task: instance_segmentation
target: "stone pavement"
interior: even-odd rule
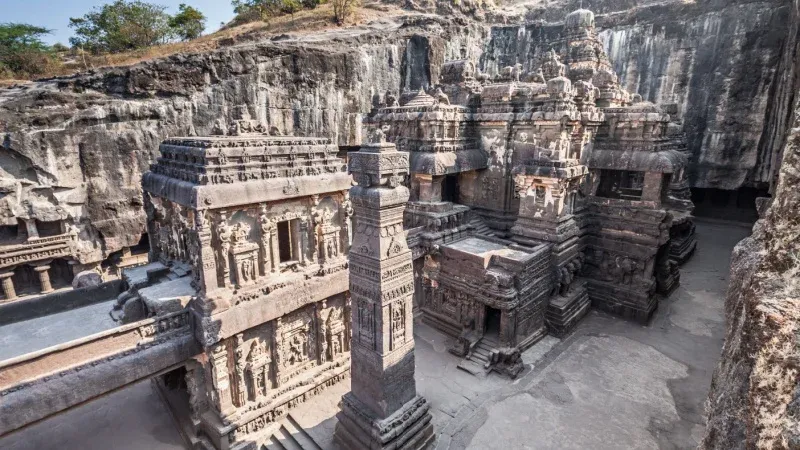
[[[0,326],[0,361],[37,351],[119,326],[109,314],[116,300],[112,299],[91,305],[29,320]]]
[[[510,381],[493,374],[481,379],[455,368],[460,359],[446,352],[451,339],[421,323],[415,324],[417,391],[430,401],[437,439],[435,449],[682,449],[695,447],[704,429],[703,407],[724,337],[724,294],[727,286],[730,252],[737,241],[749,234],[749,229],[736,225],[700,222],[697,227],[700,249],[682,269],[681,285],[659,308],[648,327],[594,311],[563,341],[548,336],[522,355],[527,367],[517,380]],[[118,442],[113,433],[91,431],[106,422],[110,410],[123,412],[125,445],[106,448],[142,448],[164,450],[176,448],[181,439],[157,397],[139,384],[35,425],[10,436],[0,440],[0,448],[27,449],[68,449],[102,448],[101,442]],[[344,383],[292,411],[292,415],[323,448],[330,449],[338,402],[350,383]],[[48,429],[73,429],[66,442]],[[19,446],[24,435],[36,435],[35,446]],[[115,408],[93,406],[115,404]]]

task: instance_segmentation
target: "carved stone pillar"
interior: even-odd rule
[[[306,257],[306,251],[308,247],[309,236],[309,232],[308,219],[301,216],[299,225],[300,233],[300,247],[299,251],[300,261],[303,266],[308,265],[308,260]]]
[[[274,322],[274,325],[272,329],[272,356],[274,380],[276,388],[281,386],[280,378],[280,370],[282,366],[282,360],[281,349],[282,345],[281,334],[282,320],[279,316]]]
[[[199,277],[200,290],[204,298],[206,294],[215,290],[219,287],[215,252],[212,246],[212,234],[207,219],[205,211],[200,210],[195,212],[195,228],[198,240],[199,264]]]
[[[39,237],[38,229],[36,225],[35,219],[23,219],[26,225],[26,229],[28,237],[28,240],[40,238]]]
[[[403,229],[403,213],[410,192],[401,184],[409,166],[409,153],[398,152],[393,144],[380,143],[363,146],[360,151],[350,153],[350,169],[358,183],[350,192],[358,226],[354,238],[349,264],[352,306],[351,377],[351,392],[343,396],[335,436],[340,448],[353,449],[422,449],[434,438],[428,401],[417,394],[414,377],[415,368],[412,303],[414,284],[411,252],[408,247]]]
[[[34,271],[38,273],[41,289],[41,293],[49,293],[54,291],[53,287],[52,287],[48,271],[51,267],[48,265],[42,265],[34,267]]]
[[[230,255],[232,232],[227,222],[227,217],[225,213],[221,213],[217,228],[217,237],[219,241],[220,249],[220,262],[222,270],[223,284],[224,287],[231,287],[230,266]]]
[[[194,426],[197,427],[200,423],[200,417],[207,406],[205,401],[204,378],[201,366],[195,359],[187,361],[185,378],[189,399],[190,417]]]
[[[13,271],[9,271],[0,273],[0,280],[2,280],[2,285],[3,293],[5,297],[4,301],[8,301],[16,299],[17,295],[15,289],[12,278],[14,274]]]
[[[232,400],[232,396],[228,366],[228,350],[225,342],[220,342],[211,349],[208,354],[209,361],[211,368],[212,383],[214,390],[213,397],[215,401],[215,407],[224,422],[229,422],[235,414],[236,410]]]
[[[270,231],[270,237],[272,253],[271,256],[271,269],[273,273],[278,272],[279,270],[280,257],[280,253],[278,239],[277,227],[273,227]]]

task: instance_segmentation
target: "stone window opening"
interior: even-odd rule
[[[600,180],[596,195],[600,197],[627,200],[641,200],[644,180],[644,172],[635,171],[613,170],[607,170],[605,169],[600,171]]]
[[[299,228],[299,219],[277,222],[277,233],[279,252],[279,260],[282,265],[289,265],[300,261],[300,248],[299,237],[300,233]]]
[[[19,240],[19,225],[0,225],[0,243],[5,244],[14,242]]]
[[[65,233],[64,227],[61,220],[55,221],[41,221],[37,219],[36,222],[36,227],[38,231],[38,235],[40,238],[60,235]]]

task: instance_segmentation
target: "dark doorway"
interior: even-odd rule
[[[490,307],[486,307],[486,318],[484,334],[489,335],[493,335],[497,336],[500,332],[501,322],[501,311],[495,308]]]
[[[443,181],[442,192],[442,201],[457,203],[459,202],[458,193],[459,193],[458,182],[458,174],[453,174],[451,175],[446,175]]]
[[[283,221],[277,223],[279,250],[280,262],[292,261],[292,248],[290,226],[290,221]]]

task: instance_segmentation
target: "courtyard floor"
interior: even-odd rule
[[[593,310],[565,340],[547,337],[523,354],[527,369],[514,381],[493,374],[481,379],[455,368],[460,360],[446,351],[452,340],[422,323],[416,325],[417,390],[431,402],[437,449],[694,449],[704,431],[704,403],[724,338],[724,297],[728,281],[729,259],[733,245],[749,234],[749,228],[733,224],[699,221],[697,225],[698,251],[681,269],[681,286],[662,304],[647,327]],[[146,381],[81,406],[0,439],[0,449],[152,449],[163,450],[180,448],[181,438],[163,404]],[[345,382],[290,413],[323,448],[330,449],[338,400],[350,387]]]

